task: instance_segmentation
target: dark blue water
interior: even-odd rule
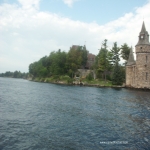
[[[0,78],[0,150],[100,150],[106,149],[117,150],[125,150],[129,149],[134,150],[150,150],[150,92],[124,89],[102,88],[71,86],[56,85],[45,83],[39,83],[18,79]]]

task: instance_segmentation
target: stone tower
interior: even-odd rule
[[[126,67],[126,85],[127,87],[142,88],[149,88],[150,90],[150,50],[149,35],[147,31],[146,30],[144,22],[143,23],[142,28],[140,34],[139,32],[139,37],[137,45],[135,47],[136,57],[136,61],[134,61],[134,58],[132,49],[131,47],[129,58]]]
[[[126,65],[126,86],[130,87],[133,86],[134,80],[133,76],[134,78],[134,70],[136,63],[134,59],[132,47],[131,47],[130,51],[129,58]]]

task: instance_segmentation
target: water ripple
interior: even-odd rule
[[[103,88],[82,87],[74,86],[69,86],[30,82],[25,80],[23,80],[0,78],[0,150],[64,150],[107,150],[111,149],[116,150],[129,149],[133,150],[137,149],[142,150],[150,150],[150,92],[123,89]],[[117,144],[117,142],[127,142],[126,144]],[[112,144],[111,142],[116,142]]]

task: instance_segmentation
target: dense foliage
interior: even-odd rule
[[[80,68],[86,68],[88,52],[85,46],[72,46],[68,52],[62,51],[60,50],[51,52],[49,56],[45,56],[43,57],[39,60],[30,64],[29,67],[29,73],[31,77],[42,79],[40,80],[45,81],[45,78],[51,78],[51,77],[56,81],[60,79],[65,77],[65,79],[68,83],[72,82],[72,78],[75,76],[73,75],[80,76],[76,74],[79,72],[77,70]],[[95,58],[95,63],[94,63],[92,68],[93,68],[97,78],[105,82],[111,81],[113,85],[122,85],[122,84],[125,80],[125,65],[128,59],[130,50],[129,46],[125,43],[119,47],[117,46],[117,42],[115,42],[110,50],[108,48],[107,44],[107,40],[105,39],[102,43],[101,47],[98,54]],[[26,73],[21,73],[20,71],[10,72],[8,70],[8,72],[0,74],[1,77],[25,78],[27,78],[28,74]],[[93,74],[89,74],[85,79],[90,81],[93,80]],[[124,59],[124,64],[119,62],[121,61],[119,60],[123,60]],[[46,79],[49,80],[51,79]]]
[[[95,66],[94,65],[97,75],[97,77],[105,79],[106,82],[107,77],[107,75],[108,77],[111,69],[111,65],[109,61],[109,52],[107,48],[107,42],[106,38],[102,44],[101,49],[100,49],[95,62],[96,63]]]
[[[66,75],[70,76],[72,79],[79,68],[85,68],[87,62],[87,58],[88,52],[85,46],[76,46],[78,47],[73,47],[67,52],[69,53],[60,50],[51,52],[49,56],[46,56],[42,58],[38,61],[34,62],[29,65],[29,73],[33,75],[35,77],[51,77],[51,76],[59,78],[59,76]],[[125,66],[120,64],[120,60],[123,59],[127,61],[129,54],[130,49],[128,45],[126,43],[124,44],[120,47],[117,46],[117,42],[114,43],[112,48],[109,51],[107,44],[107,40],[105,39],[102,43],[101,47],[98,54],[95,59],[95,64],[93,65],[93,69],[95,70],[97,78],[104,80],[105,82],[109,80],[113,82],[111,84],[120,85],[125,81]],[[90,75],[86,77],[88,78],[87,79],[91,80],[94,78]]]
[[[122,84],[125,80],[125,68],[124,64],[122,65],[121,66],[120,60],[123,59],[125,60],[125,64],[128,59],[130,50],[129,46],[126,44],[122,45],[121,48],[117,46],[117,42],[114,43],[112,48],[109,51],[108,49],[107,42],[106,38],[102,44],[100,51],[99,49],[99,54],[97,55],[94,67],[98,78],[101,78],[106,81],[107,80],[111,80],[113,85],[122,85]]]
[[[126,64],[129,56],[130,50],[131,49],[125,42],[122,46],[121,44],[121,57],[125,60],[125,64]]]
[[[38,61],[30,64],[29,67],[29,73],[30,73],[35,77],[48,77],[58,75],[66,75],[66,74],[70,76],[71,77],[73,77],[78,68],[79,68],[86,65],[87,57],[87,53],[88,53],[85,46],[80,46],[76,48],[70,48],[69,52],[67,53],[59,49],[58,51],[51,52],[49,56],[46,56],[42,58]]]

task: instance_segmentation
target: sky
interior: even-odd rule
[[[13,71],[17,70],[23,72],[28,72],[28,66],[32,63],[47,55],[48,56],[52,51],[56,51],[59,49],[68,52],[72,45],[86,45],[86,46],[90,53],[97,55],[104,39],[108,39],[108,48],[111,49],[114,42],[117,42],[118,46],[120,46],[126,42],[130,47],[131,45],[135,51],[135,46],[138,41],[138,36],[142,26],[144,20],[146,28],[150,34],[150,0],[104,0],[106,1],[99,0],[0,0],[0,73],[8,71]]]

